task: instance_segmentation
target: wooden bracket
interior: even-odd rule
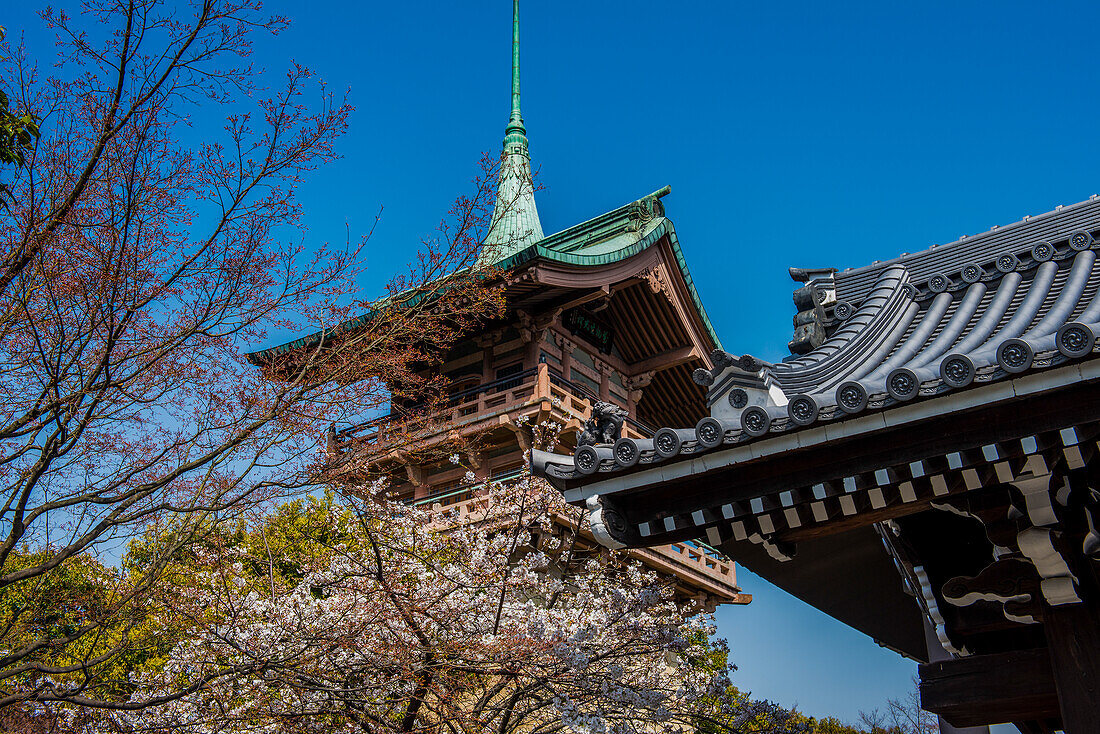
[[[966,607],[981,601],[994,602],[1001,605],[1004,616],[1011,621],[1027,624],[1034,624],[1042,620],[1043,610],[1042,603],[1041,580],[1034,566],[1027,561],[1019,558],[1007,558],[990,564],[974,577],[960,576],[949,579],[942,587],[942,596],[947,603],[957,607]]]

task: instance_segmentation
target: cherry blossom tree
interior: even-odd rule
[[[61,11],[46,10],[42,18],[56,31],[62,65],[45,76],[20,49],[1,54],[0,83],[14,108],[38,122],[41,138],[26,139],[20,166],[4,168],[6,207],[0,214],[0,709],[65,701],[84,707],[132,706],[133,685],[121,672],[163,652],[159,639],[171,636],[188,601],[165,593],[179,587],[173,569],[258,508],[316,487],[327,426],[389,403],[392,385],[410,392],[429,389],[416,371],[472,321],[499,304],[494,289],[468,271],[491,208],[492,177],[481,177],[380,303],[356,299],[354,283],[365,242],[307,247],[293,190],[313,169],[337,157],[335,143],[347,128],[351,107],[298,65],[273,85],[248,63],[253,35],[280,32],[287,23],[252,0],[200,0],[179,4],[145,0],[87,0],[78,23]],[[288,333],[316,333],[300,350],[250,361],[246,351]],[[213,683],[182,673],[141,706],[196,692]],[[197,102],[229,114],[220,133],[188,125]],[[141,559],[118,568],[115,562],[133,539],[140,539]]]
[[[545,482],[528,477],[489,485],[471,509],[438,513],[386,500],[380,486],[363,487],[355,496],[313,498],[288,505],[256,525],[224,535],[197,551],[163,602],[186,621],[161,659],[134,673],[133,711],[56,710],[68,728],[94,732],[408,732],[619,732],[690,731],[709,721],[709,732],[787,731],[771,706],[727,696],[730,669],[710,618],[674,596],[674,585],[626,558],[579,542],[577,518]],[[167,698],[183,679],[204,681],[187,695],[150,708],[142,703]]]

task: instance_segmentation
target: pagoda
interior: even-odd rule
[[[1100,354],[1096,349],[1100,333],[1100,199],[1096,198],[932,248],[849,271],[794,269],[796,316],[790,356],[776,364],[719,350],[693,375],[710,414],[695,423],[669,422],[650,438],[623,437],[580,447],[571,455],[534,452],[534,471],[550,478],[570,502],[588,507],[600,541],[614,547],[642,547],[703,534],[730,557],[811,605],[919,662],[922,707],[941,716],[943,730],[1013,721],[1022,732],[1100,733]]]
[[[527,133],[520,109],[520,59],[518,0],[513,0],[511,111],[504,138],[494,211],[477,265],[501,277],[506,307],[501,317],[486,320],[452,345],[439,364],[423,370],[426,377],[443,375],[450,386],[446,401],[428,416],[395,402],[390,412],[357,425],[338,427],[329,439],[344,461],[350,456],[389,477],[393,489],[409,503],[466,514],[487,482],[512,478],[526,471],[526,453],[533,447],[531,426],[552,421],[563,427],[559,439],[570,449],[593,419],[593,406],[614,406],[621,416],[623,435],[648,440],[657,424],[692,424],[707,413],[706,402],[692,380],[693,371],[712,368],[711,353],[720,346],[689,273],[673,224],[661,200],[671,191],[668,186],[597,217],[546,237],[537,211]],[[673,578],[679,594],[709,610],[722,603],[747,603],[752,599],[737,586],[734,564],[700,538],[701,534],[630,551],[648,567]],[[289,353],[316,343],[318,334],[248,355],[253,363],[266,368]],[[457,452],[462,460],[457,464],[449,458]]]

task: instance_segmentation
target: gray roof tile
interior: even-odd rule
[[[903,403],[1054,366],[1072,359],[1090,359],[1100,337],[1100,267],[1091,233],[1100,231],[1100,200],[1094,199],[927,251],[845,273],[822,272],[837,289],[837,302],[851,303],[851,309],[833,322],[829,335],[815,350],[775,366],[719,353],[711,374],[697,375],[697,381],[709,386],[708,404],[724,408],[731,386],[729,366],[745,364],[758,368],[760,382],[778,385],[786,399],[745,407],[731,419],[729,411],[701,421],[696,428],[661,429],[653,442],[638,442],[632,465],[685,460],[706,451],[874,411],[886,410]],[[535,470],[557,479],[578,479],[571,456],[541,454]],[[627,469],[611,456],[584,480],[595,481],[607,473]]]

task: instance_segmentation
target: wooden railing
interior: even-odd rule
[[[560,372],[552,367],[549,368],[549,379],[552,386],[557,386],[573,395],[588,401],[590,405],[602,399],[593,393],[586,387],[576,382],[566,380]],[[655,433],[655,429],[645,423],[628,416],[625,420],[626,425],[631,426],[636,434],[631,436],[637,438],[649,438]]]
[[[434,509],[446,508],[471,498],[471,494],[478,489],[484,488],[488,482],[500,482],[514,479],[526,473],[527,468],[517,468],[485,480],[478,480],[474,482],[462,482],[441,488],[425,497],[409,500],[409,504],[416,506],[431,504]],[[438,504],[439,508],[434,507]]]
[[[556,370],[545,364],[455,393],[447,397],[443,408],[430,414],[422,415],[406,412],[394,412],[342,430],[337,434],[340,441],[354,439],[367,443],[383,442],[390,436],[406,436],[433,425],[441,427],[456,427],[481,417],[500,413],[549,400],[569,417],[582,422],[590,417],[592,404],[601,399],[580,384],[567,380]],[[655,431],[649,426],[628,416],[624,426],[624,435],[634,438],[646,438],[652,436]]]
[[[537,397],[539,378],[538,369],[529,369],[503,378],[455,393],[447,397],[444,408],[427,415],[404,412],[394,412],[342,430],[338,434],[338,439],[345,440],[353,438],[367,442],[384,441],[388,434],[407,434],[431,423],[456,425],[471,417],[496,410],[504,406],[521,405]]]
[[[709,575],[733,578],[734,574],[733,569],[735,565],[722,554],[712,553],[703,549],[700,544],[689,541],[656,547],[649,549],[667,556],[672,557]]]

